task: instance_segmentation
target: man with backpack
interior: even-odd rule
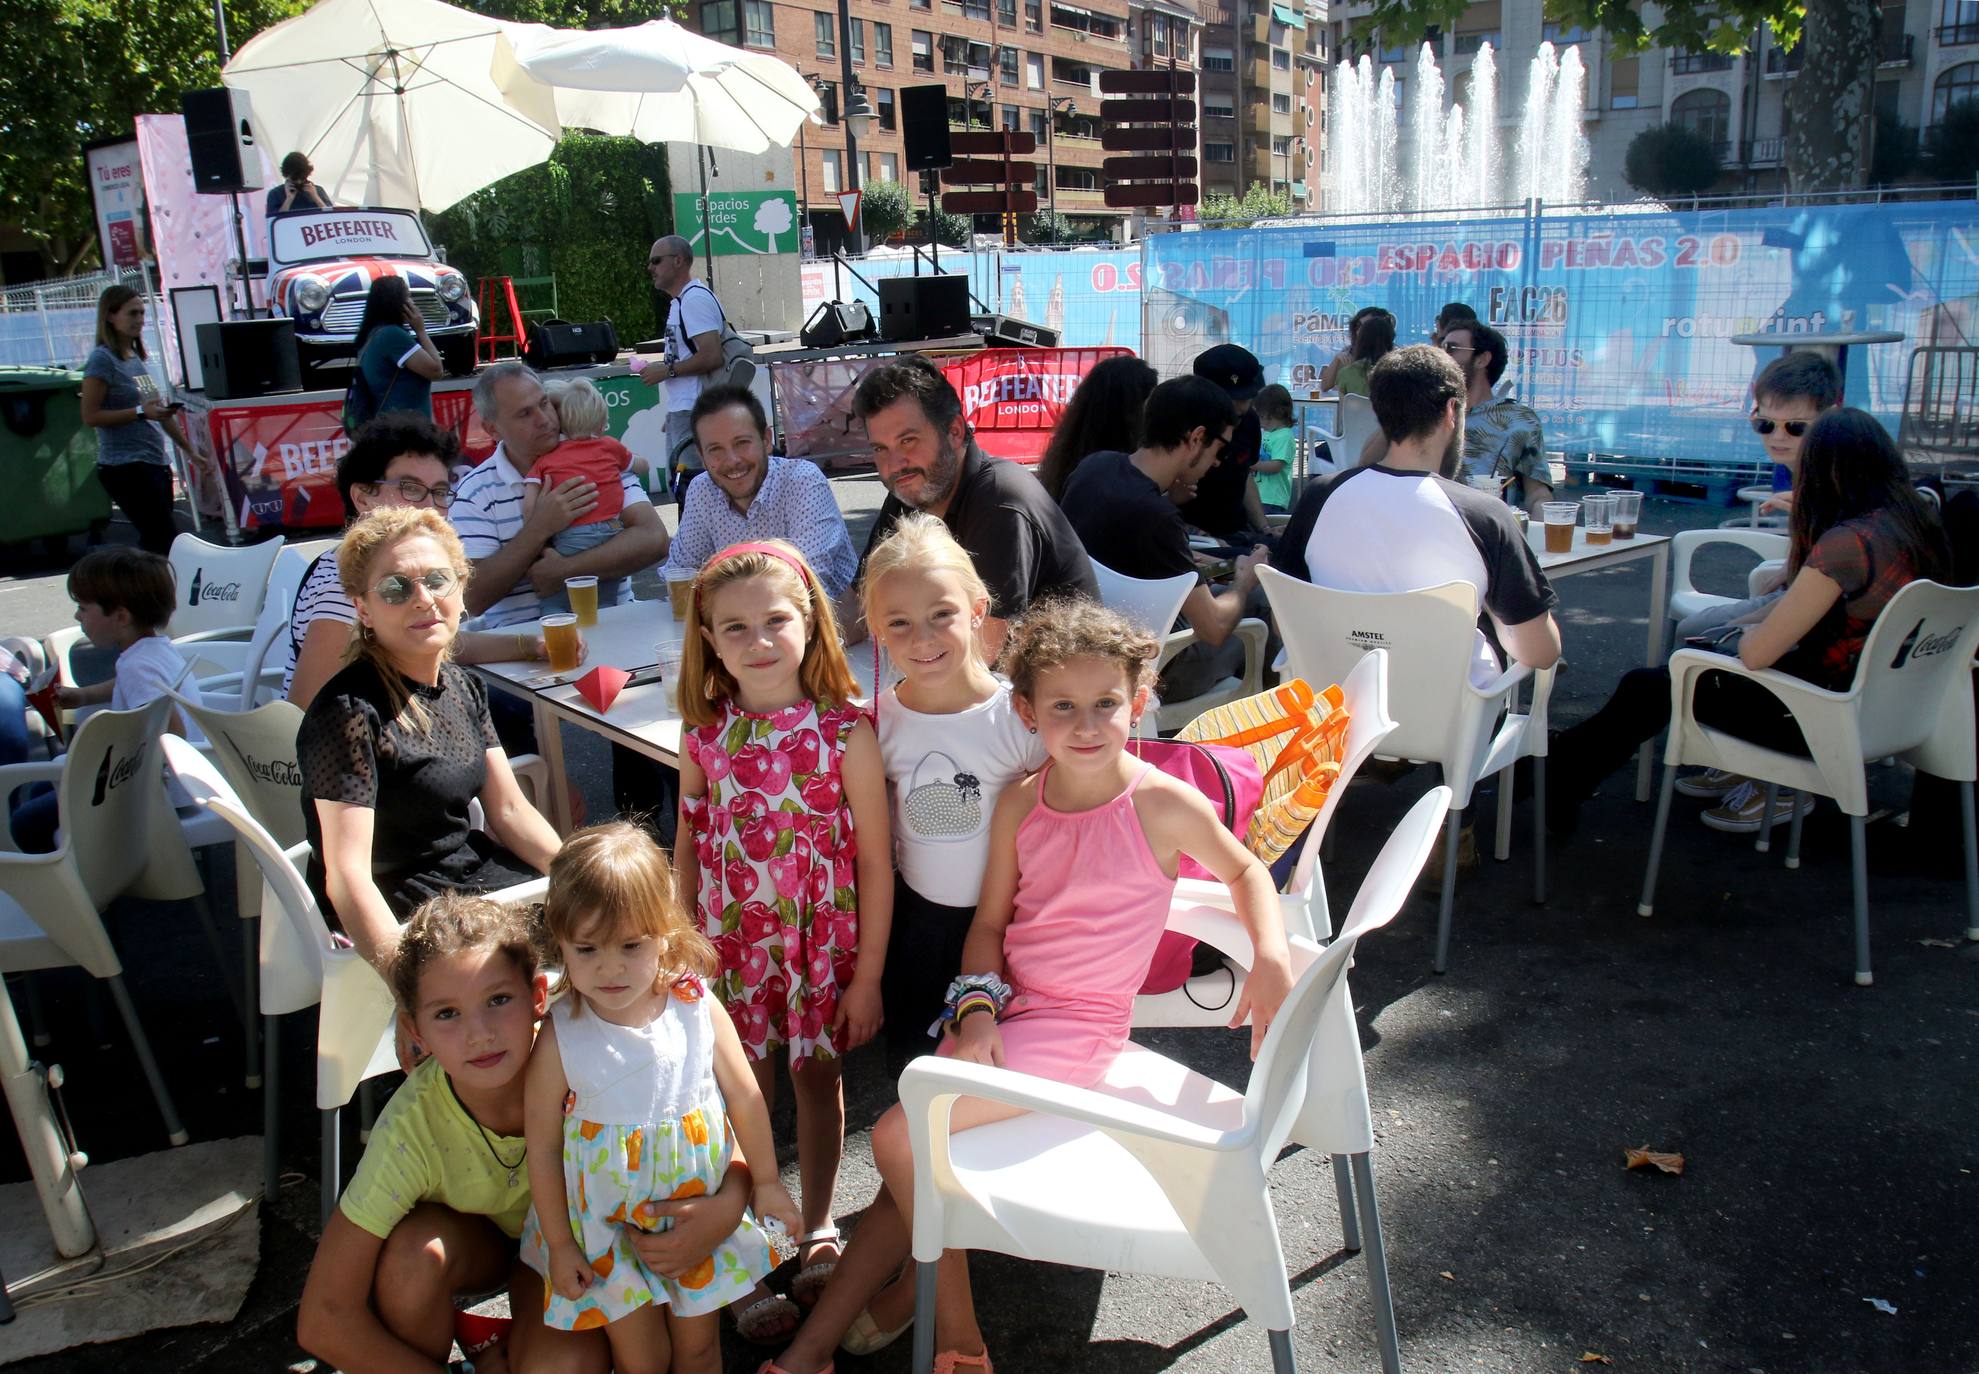
[[[656,241],[649,252],[648,265],[653,285],[672,298],[664,333],[666,348],[663,357],[640,371],[640,380],[653,385],[665,385],[667,408],[667,449],[675,499],[684,506],[686,485],[703,468],[690,419],[693,407],[709,377],[724,368],[723,334],[726,314],[711,287],[693,276],[693,247],[686,238],[671,234]]]

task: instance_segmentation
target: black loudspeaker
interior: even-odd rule
[[[248,99],[245,94],[225,87],[183,92],[182,105],[190,162],[197,192],[205,194],[229,194],[260,189],[263,185],[260,155],[249,125]]]
[[[971,316],[971,327],[983,336],[988,344],[995,346],[1056,348],[1059,342],[1061,332],[1007,315],[993,314]]]
[[[911,172],[950,167],[953,161],[947,110],[948,91],[944,85],[920,85],[901,88],[899,92],[900,126],[904,144],[906,170]]]
[[[302,390],[293,320],[279,318],[200,323],[195,331],[206,396],[211,400],[247,398]]]
[[[960,274],[945,274],[880,279],[877,284],[881,310],[881,334],[887,341],[907,341],[947,338],[971,333],[968,278]]]
[[[565,366],[611,363],[617,356],[619,349],[615,328],[609,318],[581,324],[552,319],[530,328],[523,359],[536,370]]]
[[[822,349],[875,338],[876,332],[870,309],[862,302],[825,302],[818,306],[800,332],[800,340],[804,348]]]

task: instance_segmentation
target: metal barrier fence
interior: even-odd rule
[[[154,288],[143,270],[115,270],[40,282],[0,290],[0,365],[37,365],[79,367],[95,343],[97,300],[108,285],[126,282],[151,298]],[[147,313],[146,347],[153,359],[160,358],[160,311],[154,308]]]

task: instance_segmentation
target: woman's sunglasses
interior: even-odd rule
[[[1799,438],[1805,435],[1812,422],[1802,420],[1786,421],[1776,421],[1772,419],[1755,416],[1750,419],[1752,427],[1756,433],[1762,436],[1772,435],[1776,428],[1783,427],[1790,437]]]
[[[455,492],[451,486],[444,484],[429,487],[415,479],[403,478],[394,483],[402,499],[409,505],[415,506],[429,498],[434,508],[445,511],[455,500]],[[366,487],[374,494],[383,491],[386,485],[382,482],[354,484]]]
[[[397,572],[388,575],[375,584],[373,590],[385,604],[393,606],[403,605],[411,599],[415,586],[423,585],[436,600],[449,595],[461,584],[461,576],[450,568],[436,568],[411,576]]]

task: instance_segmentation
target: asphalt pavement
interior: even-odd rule
[[[1461,872],[1450,972],[1430,974],[1435,892],[1424,884],[1391,927],[1364,940],[1351,978],[1379,1135],[1373,1158],[1405,1365],[1409,1370],[1862,1371],[1979,1371],[1979,1093],[1979,945],[1966,944],[1956,855],[1904,829],[1885,819],[1870,827],[1875,986],[1852,985],[1847,824],[1828,804],[1809,817],[1801,868],[1698,824],[1685,803],[1674,813],[1656,916],[1635,915],[1653,808],[1633,801],[1631,771],[1589,803],[1575,839],[1551,845],[1551,901],[1531,902],[1531,807],[1519,805],[1510,860]],[[977,1297],[1001,1370],[1204,1371],[1270,1368],[1265,1336],[1214,1286],[976,1257]],[[302,1370],[292,1321],[316,1230],[317,1122],[308,1102],[310,1015],[285,1035],[284,1188],[264,1214],[261,1274],[229,1327],[187,1328],[21,1364],[29,1373]],[[133,902],[110,921],[137,1002],[195,1139],[259,1132],[261,1095],[241,1088],[239,1030],[215,962],[184,909]],[[1343,1252],[1328,1162],[1294,1149],[1271,1174],[1282,1242],[1295,1285],[1295,1346],[1303,1369],[1378,1369],[1364,1259]],[[57,972],[41,988],[82,1144],[99,1161],[164,1149],[163,1134],[114,1015],[80,975]],[[1567,660],[1555,699],[1556,724],[1583,717],[1642,654],[1648,563],[1562,581]],[[1381,840],[1433,777],[1425,768],[1391,781],[1357,781],[1340,812],[1326,877],[1334,911],[1344,911]],[[838,1208],[852,1223],[874,1187],[867,1131],[892,1098],[880,1054],[862,1050],[848,1063],[849,1133]],[[0,584],[4,632],[42,633],[67,617],[60,566],[18,566]],[[1245,1079],[1243,1041],[1229,1032],[1154,1033],[1148,1042],[1229,1083]],[[567,755],[595,816],[610,808],[604,747],[567,728]],[[1724,510],[1649,501],[1646,534],[1716,523]],[[834,482],[861,541],[880,493],[869,477]],[[1872,770],[1877,804],[1895,813],[1908,804],[1908,778],[1888,766]],[[1625,1168],[1627,1149],[1681,1153],[1683,1174]],[[906,1341],[876,1357],[840,1359],[842,1371],[905,1371]],[[767,1355],[729,1336],[727,1370],[752,1372]],[[0,1140],[0,1181],[25,1176],[16,1143]],[[787,1181],[796,1184],[788,1105],[777,1114]],[[1741,582],[1730,561],[1705,575]]]

